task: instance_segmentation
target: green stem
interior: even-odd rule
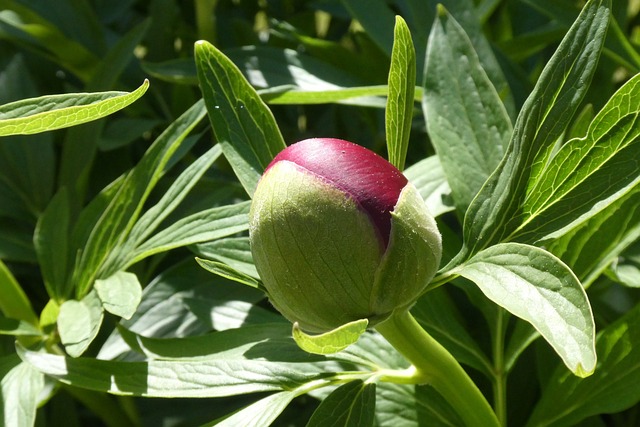
[[[506,324],[505,321],[506,312],[502,309],[498,309],[496,320],[495,331],[493,342],[494,374],[493,392],[494,396],[494,409],[499,421],[503,425],[507,425],[506,396],[506,377],[504,359],[504,340]]]
[[[483,395],[454,357],[440,344],[423,329],[408,311],[394,315],[386,321],[376,326],[376,330],[413,364],[416,371],[414,376],[417,383],[427,383],[434,387],[455,409],[468,427],[483,427],[500,426],[498,419]]]

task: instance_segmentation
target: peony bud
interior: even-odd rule
[[[406,309],[413,304],[437,271],[441,256],[441,238],[434,220],[416,189],[392,164],[366,148],[343,140],[318,138],[301,141],[290,146],[277,155],[267,168],[256,189],[250,213],[250,241],[255,264],[273,305],[290,321],[299,323],[301,328],[313,332],[325,332],[355,320],[368,318],[370,327],[385,319],[396,309]]]

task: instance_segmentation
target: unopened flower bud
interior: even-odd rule
[[[441,238],[434,220],[416,189],[391,163],[364,147],[338,139],[317,138],[302,141],[290,146],[277,155],[267,168],[256,189],[250,213],[250,239],[254,262],[272,303],[285,317],[309,332],[324,332],[355,320],[367,318],[371,326],[385,319],[396,309],[407,309],[415,302],[437,271],[441,257]]]

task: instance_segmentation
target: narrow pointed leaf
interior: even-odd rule
[[[228,279],[264,291],[266,294],[266,290],[261,281],[239,271],[226,264],[221,262],[197,258],[196,259],[198,264],[208,271],[212,273]]]
[[[343,350],[357,341],[366,330],[368,323],[368,319],[361,319],[341,326],[328,332],[318,335],[310,335],[303,332],[299,327],[297,323],[294,323],[292,333],[294,339],[300,348],[310,353],[323,355],[336,353]]]
[[[186,217],[179,220],[165,229],[158,232],[138,247],[132,255],[131,265],[151,255],[171,249],[212,240],[234,234],[248,229],[248,214],[250,206],[250,200],[230,205],[208,209]]]
[[[546,163],[555,142],[565,129],[579,105],[593,77],[602,48],[610,14],[610,0],[591,0],[585,6],[582,12],[543,71],[533,91],[525,103],[514,126],[514,130],[504,158],[469,206],[464,222],[464,236],[465,246],[455,262],[459,262],[483,248],[501,241],[517,228],[521,219],[518,215],[531,176],[536,177]]]
[[[33,239],[45,286],[50,297],[59,300],[68,297],[68,279],[70,263],[69,244],[70,237],[69,233],[70,221],[70,204],[68,191],[63,187],[54,197],[38,220]]]
[[[414,97],[416,77],[416,56],[410,32],[404,20],[397,16],[394,32],[394,43],[391,58],[391,64],[388,83],[389,89],[385,118],[386,138],[390,162],[402,171],[404,167],[408,146],[413,114]]]
[[[215,47],[206,41],[198,41],[195,46],[195,57],[199,82],[207,108],[210,121],[219,144],[247,193],[251,196],[263,171],[277,153],[285,148],[285,143],[273,116],[269,109],[232,61]]]
[[[590,375],[596,367],[595,341],[595,327],[591,308],[584,289],[571,270],[557,258],[545,250],[536,247],[514,243],[506,243],[492,246],[480,252],[454,271],[458,274],[474,282],[490,300],[533,325],[554,349],[573,373],[582,377]]]
[[[536,178],[528,192],[523,206],[525,221],[516,233],[518,239],[524,241],[532,241],[552,235],[562,234],[562,229],[569,229],[593,216],[640,183],[640,177],[635,159],[640,157],[640,75],[636,75],[614,94],[611,99],[592,121],[586,136],[567,141]]]
[[[31,134],[74,126],[104,117],[122,109],[139,99],[149,87],[149,83],[146,79],[139,88],[132,92],[107,92],[55,95],[27,99],[0,106],[0,136],[25,134]]]

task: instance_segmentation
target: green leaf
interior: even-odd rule
[[[264,299],[264,294],[246,286],[238,286],[218,276],[210,274],[190,259],[185,260],[166,270],[152,280],[144,289],[142,300],[135,314],[128,320],[124,319],[120,321],[120,325],[136,333],[146,337],[167,338],[204,335],[213,330],[221,331],[264,322],[282,321],[287,325],[287,335],[290,335],[290,324],[276,314],[256,306],[258,301]],[[113,359],[121,357],[130,350],[118,332],[114,331],[99,351],[99,359]]]
[[[266,293],[266,289],[260,280],[245,274],[224,263],[215,261],[198,258],[196,258],[197,263],[207,271],[233,281],[258,289]]]
[[[84,296],[92,286],[95,279],[108,277],[118,271],[119,265],[103,265],[111,253],[130,231],[138,217],[146,199],[163,173],[166,165],[189,133],[200,121],[206,113],[202,102],[197,102],[165,130],[156,140],[133,170],[127,174],[123,181],[105,189],[105,194],[98,195],[98,204],[94,205],[90,204],[85,210],[87,214],[86,223],[80,219],[78,223],[84,228],[75,232],[80,235],[88,234],[86,242],[78,241],[79,248],[83,249],[74,271],[73,282],[76,287],[76,292],[79,297]]]
[[[598,336],[596,347],[599,357],[598,365],[592,377],[582,379],[572,376],[562,369],[556,369],[535,408],[527,425],[532,426],[544,425],[557,427],[578,425],[581,420],[596,414],[620,412],[640,402],[640,390],[637,386],[640,380],[640,304],[635,307],[614,323],[606,327]]]
[[[62,344],[69,355],[73,357],[77,357],[83,354],[98,334],[104,315],[103,308],[100,299],[95,291],[91,291],[81,301],[73,300],[67,300],[60,306],[60,310],[58,318],[58,330]]]
[[[218,427],[235,427],[241,425],[244,427],[261,427],[271,425],[293,399],[298,396],[297,390],[290,390],[272,394],[261,399],[228,417],[214,425]]]
[[[595,368],[596,363],[595,342],[595,325],[588,298],[582,286],[571,270],[557,258],[545,250],[536,247],[514,243],[506,243],[493,246],[482,251],[452,271],[474,282],[488,298],[508,311],[532,324],[554,349],[573,373],[582,377],[590,375]]]
[[[31,324],[24,321],[8,318],[0,315],[0,335],[27,336],[36,336],[43,335],[41,331]]]
[[[0,106],[0,136],[25,134],[31,134],[74,126],[107,116],[126,107],[141,97],[149,87],[149,83],[146,79],[139,88],[132,92],[116,92],[82,93],[51,95],[18,101]]]
[[[39,402],[39,395],[44,387],[44,375],[36,370],[30,365],[21,361],[15,354],[0,358],[0,395],[2,399],[0,401],[0,424],[4,426],[27,427],[31,427],[35,424],[36,412]]]
[[[68,281],[70,266],[69,241],[70,207],[69,194],[64,186],[54,197],[38,220],[33,238],[39,265],[47,292],[52,299],[61,300],[67,297]]]
[[[138,247],[132,255],[131,265],[151,255],[171,249],[228,236],[248,229],[248,214],[251,202],[245,201],[231,205],[212,208],[183,218],[157,233]]]
[[[314,412],[306,427],[342,426],[347,427],[360,427],[373,426],[375,418],[376,394],[376,383],[365,383],[361,380],[354,380],[339,387],[323,400],[319,406]]]
[[[584,95],[593,77],[602,47],[609,19],[609,0],[590,0],[545,68],[534,89],[523,106],[516,122],[512,136],[504,158],[469,206],[464,222],[464,248],[453,263],[457,263],[480,250],[501,241],[511,234],[519,225],[518,213],[527,190],[530,177],[536,177],[549,158],[555,142],[566,128]]]
[[[129,319],[135,312],[141,300],[142,291],[142,287],[135,274],[121,271],[105,279],[98,279],[95,283],[95,289],[104,309],[111,313],[126,319]]]
[[[455,204],[460,214],[465,211],[484,183],[500,162],[512,132],[512,126],[506,108],[482,66],[472,44],[464,30],[443,8],[439,8],[438,16],[432,28],[428,46],[424,85],[423,108],[430,138],[438,155],[450,186]]]
[[[132,258],[136,248],[144,242],[157,228],[178,206],[211,166],[219,157],[221,153],[220,147],[216,145],[189,165],[173,182],[170,187],[166,190],[159,201],[145,212],[133,226],[125,241],[113,250],[105,261],[105,268],[111,271],[117,271],[123,269],[137,261]]]
[[[206,41],[198,41],[195,46],[195,56],[199,82],[207,108],[211,124],[219,144],[247,193],[252,196],[261,174],[276,154],[285,148],[284,140],[271,112],[239,70],[223,53]]]
[[[410,182],[412,182],[425,202],[431,214],[435,217],[450,211],[454,209],[451,199],[451,190],[440,161],[437,155],[433,155],[422,160],[412,165],[405,170],[404,174]]]
[[[410,32],[405,21],[397,15],[394,33],[394,43],[391,58],[391,63],[388,82],[389,90],[385,118],[386,139],[389,155],[389,161],[400,170],[404,169],[413,115],[414,96],[416,79],[416,56]]]
[[[254,265],[248,236],[242,236],[240,237],[229,237],[208,242],[197,244],[190,248],[201,258],[216,260],[225,264],[237,271],[258,280],[259,276]]]
[[[0,259],[0,311],[7,317],[27,322],[33,325],[38,325],[38,319],[27,296],[11,272],[4,263]]]
[[[322,334],[316,335],[308,335],[301,330],[296,322],[293,326],[292,333],[294,339],[300,348],[309,353],[323,355],[336,353],[341,351],[356,342],[365,331],[368,325],[368,319],[360,319],[345,324],[337,328]]]
[[[269,104],[280,105],[312,105],[319,104],[338,103],[350,105],[359,105],[373,107],[384,107],[387,103],[380,97],[388,95],[388,86],[384,85],[377,86],[364,86],[323,90],[301,90],[294,87],[286,87],[275,88],[271,90],[262,90],[258,92],[263,100]],[[422,93],[421,88],[414,88],[414,91],[420,91],[413,97],[418,98]]]
[[[285,321],[265,322],[209,333],[203,335],[178,338],[150,338],[135,333],[121,326],[117,328],[127,344],[150,359],[167,360],[182,360],[207,358],[215,354],[216,359],[238,360],[243,359],[252,360],[258,358],[265,360],[289,362],[315,362],[325,360],[323,358],[306,353],[299,348],[291,338],[289,323]]]
[[[517,240],[528,241],[555,237],[595,215],[640,183],[640,177],[635,159],[640,158],[640,106],[637,101],[640,97],[640,73],[630,80],[616,92],[607,104],[592,121],[586,136],[568,141],[533,179],[523,204],[524,221],[515,233]]]
[[[547,245],[549,250],[568,264],[586,288],[590,286],[626,249],[640,238],[640,186],[636,186],[592,217],[573,228],[563,235],[550,241]]]
[[[220,397],[257,392],[276,391],[291,389],[314,379],[323,373],[322,365],[318,366],[301,363],[284,363],[261,360],[231,359],[219,359],[214,355],[196,360],[129,362],[98,360],[91,358],[73,358],[29,351],[18,344],[18,353],[21,358],[41,372],[61,382],[77,387],[120,395],[155,397]]]

